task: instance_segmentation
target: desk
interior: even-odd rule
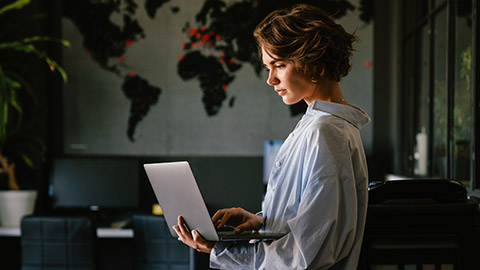
[[[97,228],[97,237],[100,238],[133,238],[134,234],[134,233],[132,229],[110,228]],[[21,236],[21,232],[20,228],[19,228],[0,227],[0,237],[19,237]]]
[[[21,233],[21,232],[20,228],[1,227],[0,227],[0,237],[20,237]]]
[[[132,229],[101,228],[97,228],[97,237],[98,267],[99,270],[132,270],[134,267],[134,256],[133,239],[134,233]],[[21,266],[21,232],[20,228],[12,228],[0,227],[0,260],[2,263],[2,269],[19,270]]]

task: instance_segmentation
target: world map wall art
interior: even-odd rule
[[[256,155],[261,153],[263,141],[270,139],[281,139],[287,135],[307,107],[304,102],[286,107],[265,83],[266,75],[261,67],[252,33],[257,23],[273,10],[290,6],[296,3],[308,3],[319,6],[338,20],[349,20],[356,34],[371,33],[373,17],[371,0],[328,0],[306,1],[274,0],[137,0],[62,0],[62,36],[72,43],[72,48],[64,49],[64,63],[69,79],[64,91],[63,108],[65,114],[64,123],[65,153],[130,155],[134,154],[171,155]],[[359,52],[370,57],[371,51]]]

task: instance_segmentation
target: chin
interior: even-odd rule
[[[284,104],[288,105],[292,105],[297,103],[301,100],[294,100],[286,98],[285,98],[281,100],[285,103]]]

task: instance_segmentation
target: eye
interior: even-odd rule
[[[277,67],[275,68],[281,69],[285,67],[287,65],[283,64],[278,64],[274,66]]]

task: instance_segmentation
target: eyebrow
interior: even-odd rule
[[[274,64],[281,61],[282,60],[277,59],[273,59],[269,64],[273,66]],[[268,67],[267,66],[264,62],[263,65],[264,67]]]

